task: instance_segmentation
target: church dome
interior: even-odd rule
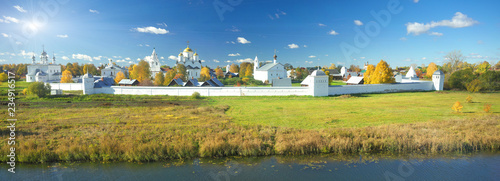
[[[189,45],[185,50],[184,48],[184,52],[193,52],[191,48],[189,48]]]
[[[197,52],[196,54],[195,52],[194,56],[198,56]]]
[[[311,75],[312,76],[326,76],[326,74],[321,70],[316,70],[312,72]]]
[[[437,70],[432,74],[435,75],[444,75],[444,74],[441,70]]]

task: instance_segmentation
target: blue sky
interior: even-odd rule
[[[119,64],[127,66],[151,54],[154,46],[162,63],[171,66],[175,64],[174,58],[186,47],[186,41],[190,41],[190,47],[198,52],[205,65],[214,67],[251,60],[257,55],[261,61],[271,60],[276,48],[279,62],[291,64],[295,67],[304,66],[328,65],[332,63],[346,65],[361,65],[367,61],[373,65],[383,59],[393,67],[434,63],[442,64],[446,53],[453,50],[461,50],[467,61],[473,63],[481,61],[498,62],[500,55],[500,1],[485,1],[375,0],[331,1],[263,0],[203,0],[137,1],[57,0],[23,1],[2,0],[0,4],[0,63],[30,63],[32,53],[39,57],[43,44],[50,55],[55,54],[59,63],[65,64],[71,62],[102,64],[110,57]]]

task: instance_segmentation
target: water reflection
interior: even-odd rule
[[[0,175],[0,180],[125,180],[253,180],[381,180],[495,180],[500,178],[500,154],[483,153],[470,155],[393,155],[368,155],[342,156],[330,154],[326,155],[257,157],[237,157],[213,159],[205,158],[167,162],[145,163],[57,163],[38,165],[19,164],[15,174],[8,173],[6,164],[1,166]]]

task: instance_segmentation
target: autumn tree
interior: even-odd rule
[[[478,65],[476,70],[475,73],[480,74],[482,74],[489,70],[491,67],[491,65],[486,61],[484,61],[484,62]]]
[[[173,80],[175,76],[177,71],[176,69],[172,69],[168,71],[165,76],[163,85],[167,86],[172,80],[172,78]]]
[[[393,82],[395,82],[392,71],[388,64],[385,61],[381,60],[377,65],[375,68],[375,70],[371,74],[369,79],[369,83],[372,84],[395,83]]]
[[[210,73],[210,69],[206,67],[203,67],[201,70],[200,74],[200,78],[198,80],[202,82],[209,80],[211,78]]]
[[[121,71],[119,71],[116,75],[115,80],[114,78],[115,84],[118,84],[121,80],[125,78],[125,76],[123,72]]]
[[[67,70],[66,70],[62,72],[62,75],[60,83],[73,83],[72,76],[72,75],[71,71]]]
[[[426,72],[427,70],[426,77],[431,78],[433,73],[437,70],[438,70],[437,65],[433,62],[431,62],[428,66]]]
[[[360,65],[351,65],[350,68],[351,71],[356,72],[360,72],[361,70],[359,66]]]
[[[458,101],[452,106],[452,110],[453,110],[458,113],[459,112],[461,111],[463,107],[459,101]]]
[[[330,69],[336,69],[335,63],[334,65],[332,62],[329,68]]]
[[[90,74],[95,75],[99,74],[98,73],[97,69],[94,64],[85,64],[82,69],[84,70],[82,70],[84,75],[85,74],[87,73],[87,69],[90,73]]]
[[[180,78],[184,81],[188,81],[186,80],[190,78],[187,77],[187,71],[186,67],[182,64],[177,64],[176,68],[177,72],[175,76],[176,78]]]
[[[229,71],[233,73],[238,73],[239,72],[239,68],[238,65],[237,65],[233,63],[230,67],[230,70]]]
[[[248,67],[250,66],[251,68],[251,64],[247,62],[244,62],[240,64],[239,70],[238,74],[239,72],[240,77],[244,77],[246,73],[247,67]]]
[[[371,80],[370,77],[373,73],[375,71],[375,67],[373,65],[369,64],[367,67],[367,69],[365,73],[363,74],[364,78],[363,77],[364,81],[364,84],[371,84]]]
[[[253,72],[253,66],[247,66],[246,69],[244,76],[248,77],[251,76],[252,76]]]
[[[130,77],[131,79],[135,79],[141,82],[147,79],[150,79],[151,75],[149,64],[149,63],[143,60],[141,60],[138,64],[133,67],[131,72],[130,73]]]
[[[224,73],[221,68],[216,68],[215,71],[215,73],[218,79],[220,79],[224,78]]]
[[[0,82],[6,82],[8,78],[8,75],[6,73],[2,72],[1,74],[0,72]]]
[[[163,85],[165,81],[165,78],[163,73],[162,72],[158,72],[155,76],[154,85],[159,86]]]

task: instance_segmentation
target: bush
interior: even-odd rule
[[[42,82],[33,82],[28,86],[28,90],[27,91],[28,95],[36,95],[39,97],[45,97],[45,96],[50,94],[51,90],[51,88],[50,84],[46,84]]]
[[[469,95],[466,99],[467,104],[468,103],[472,103],[472,96]]]
[[[474,80],[466,84],[466,89],[471,93],[479,92],[481,89],[481,81],[477,79],[474,79]]]
[[[460,70],[455,72],[451,74],[450,78],[448,80],[448,84],[451,89],[467,90],[466,89],[466,85],[474,80],[476,77],[473,73],[472,69],[468,68],[469,69]]]
[[[196,99],[200,99],[201,97],[200,93],[198,92],[194,92],[191,96],[191,98]]]
[[[489,113],[490,109],[491,111],[491,106],[493,105],[489,104],[484,104],[484,106],[483,110],[487,113]]]
[[[482,90],[491,91],[495,91],[500,90],[500,71],[486,71],[486,72],[482,74],[479,77],[480,82],[481,80]]]
[[[453,110],[458,113],[459,112],[460,112],[463,107],[459,101],[458,101],[452,106],[452,110]]]

